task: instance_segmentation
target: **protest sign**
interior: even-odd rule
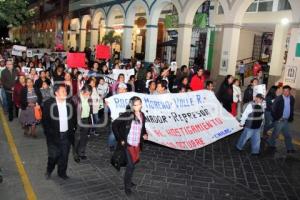
[[[67,64],[69,68],[85,68],[85,53],[67,53]]]
[[[170,68],[172,72],[173,70],[175,72],[177,69],[177,62],[171,62]]]
[[[114,78],[113,74],[109,74],[111,75],[103,75],[103,77],[106,83],[110,84],[108,85],[115,83],[116,81]]]
[[[135,73],[134,69],[128,69],[130,70],[122,69],[113,69],[113,79],[117,80],[119,75],[120,74],[124,74],[125,78],[125,83],[127,83],[131,75],[135,75]]]
[[[12,55],[18,56],[22,56],[22,53],[25,52],[26,52],[27,48],[26,46],[14,45],[13,46],[12,51]]]
[[[28,50],[26,51],[27,57],[31,58],[32,56],[33,58],[33,54],[32,50]]]
[[[201,148],[218,140],[232,134],[241,129],[237,120],[229,113],[224,109],[212,92],[206,90],[193,92],[173,94],[151,95],[130,92],[116,95],[106,99],[106,101],[111,111],[111,116],[114,121],[117,118],[121,112],[125,112],[127,106],[130,98],[133,96],[139,96],[142,100],[143,107],[142,110],[145,114],[146,128],[148,135],[148,139],[153,142],[172,148],[182,150],[191,150]]]
[[[266,94],[266,85],[264,84],[260,84],[262,85],[257,85],[253,87],[253,96],[256,96],[258,94],[262,94],[265,98]]]
[[[96,48],[96,59],[110,59],[111,55],[110,54],[110,48],[109,46],[101,45],[97,45]]]

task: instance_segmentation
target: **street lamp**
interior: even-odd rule
[[[287,18],[283,18],[281,21],[282,26],[283,25],[285,25],[289,24],[289,19]]]

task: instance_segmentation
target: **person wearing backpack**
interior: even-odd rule
[[[240,126],[244,127],[244,130],[241,135],[236,145],[236,147],[238,151],[242,151],[244,146],[248,140],[249,139],[251,138],[251,154],[254,155],[259,155],[260,151],[260,140],[261,142],[260,133],[261,127],[263,123],[264,116],[264,112],[262,104],[264,99],[262,94],[257,94],[253,103],[248,104],[241,118],[240,125]]]

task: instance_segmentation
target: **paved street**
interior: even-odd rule
[[[265,153],[260,157],[252,157],[249,153],[249,149],[242,153],[236,152],[233,147],[239,134],[237,133],[206,147],[195,151],[177,151],[151,143],[147,143],[142,154],[141,161],[137,166],[134,176],[134,181],[138,186],[134,189],[135,195],[130,199],[198,199],[252,199],[300,199],[300,160],[299,147],[297,146],[297,153],[292,156],[286,156],[285,149],[281,140],[279,144],[278,152],[274,154]],[[45,180],[44,175],[47,157],[45,139],[40,128],[38,132],[40,136],[36,139],[25,137],[16,118],[12,123],[8,122],[11,129],[20,155],[34,190],[38,199],[45,200],[56,199],[60,200],[75,199],[126,199],[122,179],[124,171],[118,172],[110,165],[110,154],[107,145],[107,135],[104,130],[102,135],[98,137],[91,137],[88,146],[88,160],[77,165],[70,156],[68,173],[71,179],[64,181],[58,178],[55,172],[50,180]],[[1,150],[0,164],[4,172],[4,180],[0,188],[1,199],[10,200],[21,200],[25,199],[24,189],[2,129],[0,135],[1,143]]]

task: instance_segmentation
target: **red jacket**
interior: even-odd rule
[[[13,101],[16,106],[16,107],[20,108],[21,106],[21,101],[22,101],[21,99],[22,89],[25,87],[21,85],[19,81],[17,82],[16,82],[14,86],[13,97]]]
[[[192,78],[191,80],[190,87],[193,91],[201,90],[205,88],[205,77],[203,75],[200,77],[199,78],[197,74],[195,74]]]

